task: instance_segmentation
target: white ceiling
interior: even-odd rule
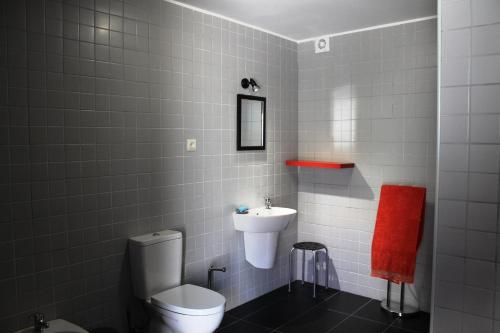
[[[293,40],[301,40],[313,37],[338,33],[401,21],[436,15],[437,0],[176,0],[179,2],[203,9],[278,34]]]

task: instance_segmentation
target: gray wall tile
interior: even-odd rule
[[[15,285],[0,302],[0,326],[8,332],[30,325],[25,314],[43,310],[49,319],[64,318],[87,327],[114,326],[125,332],[124,308],[131,295],[128,273],[127,237],[171,227],[183,231],[187,245],[185,253],[185,282],[206,285],[206,271],[210,264],[225,265],[228,273],[216,276],[215,288],[227,298],[229,309],[286,283],[288,268],[287,250],[297,238],[296,221],[282,234],[276,268],[268,271],[255,269],[244,260],[243,236],[232,227],[231,214],[237,204],[261,206],[263,194],[270,193],[277,205],[297,208],[297,175],[284,166],[284,160],[297,156],[298,81],[297,46],[274,37],[159,0],[128,2],[108,0],[65,2],[47,0],[37,7],[38,2],[8,1],[11,19],[0,23],[0,45],[9,44],[7,55],[0,57],[0,108],[2,116],[0,136],[0,197],[5,199],[0,206],[0,291]],[[246,93],[238,86],[242,77],[254,77],[261,85],[268,104],[268,149],[263,153],[236,152],[236,93]],[[197,137],[199,149],[194,153],[184,152],[185,139]],[[237,31],[244,32],[245,52],[236,53]]]

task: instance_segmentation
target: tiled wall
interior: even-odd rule
[[[441,33],[442,38],[441,73],[441,90],[439,176],[437,247],[434,311],[434,333],[459,332],[480,332],[485,333],[500,332],[500,244],[498,219],[500,156],[500,3],[496,0],[441,0]]]
[[[297,175],[284,167],[283,161],[297,155],[297,89],[297,47],[294,43],[226,21],[158,0],[139,1],[95,0],[8,0],[0,2],[0,331],[9,332],[29,325],[28,314],[41,310],[49,318],[65,318],[87,327],[105,324],[121,327],[130,292],[126,245],[128,236],[169,228],[178,228],[186,234],[185,263],[185,280],[204,285],[208,266],[212,263],[227,266],[228,272],[217,274],[216,288],[227,297],[229,309],[286,282],[288,248],[297,238],[296,221],[282,234],[278,261],[272,270],[256,270],[244,261],[242,235],[234,231],[230,213],[236,204],[263,205],[263,194],[271,193],[276,204],[297,207]],[[242,77],[254,77],[263,88],[258,94],[267,97],[267,150],[263,152],[236,152],[236,93],[244,93],[239,84]],[[185,152],[186,138],[196,138],[198,149],[195,153]]]
[[[327,244],[334,265],[330,273],[330,284],[354,293],[377,298],[385,296],[386,284],[383,280],[370,277],[370,252],[380,188],[383,183],[421,185],[428,189],[424,237],[417,259],[416,283],[407,294],[407,299],[415,304],[417,297],[421,308],[429,312],[430,297],[435,180],[436,112],[437,75],[436,68],[436,20],[419,22],[330,38],[330,53],[315,54],[312,42],[299,44],[299,158],[304,159],[356,162],[355,169],[333,170],[318,170],[302,168],[299,172],[299,240],[313,240]],[[395,287],[393,296],[397,297],[400,289]],[[312,276],[309,269],[308,280]]]

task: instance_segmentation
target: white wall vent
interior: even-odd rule
[[[315,48],[315,53],[319,53],[328,52],[330,51],[330,37],[328,36],[321,36],[323,37],[318,37],[318,38],[314,40]]]

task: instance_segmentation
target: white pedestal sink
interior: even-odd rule
[[[275,260],[278,242],[279,232],[285,229],[298,211],[289,208],[275,207],[268,209],[262,207],[249,210],[248,214],[239,214],[233,213],[233,218],[235,229],[244,232],[245,256],[248,262],[257,268],[268,269],[272,268]]]

